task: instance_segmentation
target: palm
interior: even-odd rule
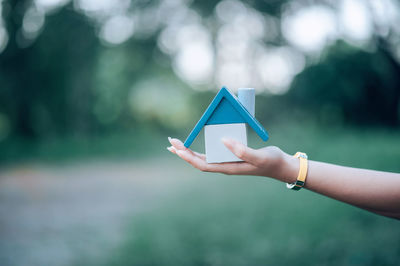
[[[237,147],[231,147],[226,144],[228,148],[232,150],[240,158],[244,160],[243,162],[233,162],[214,164],[210,164],[206,162],[206,155],[198,153],[186,148],[180,140],[168,138],[172,146],[168,148],[172,153],[176,154],[194,167],[202,171],[209,172],[215,172],[227,174],[244,175],[269,175],[272,169],[281,158],[283,152],[279,149],[275,147],[267,147],[257,150],[253,150],[242,145]],[[252,154],[246,154],[250,150]]]

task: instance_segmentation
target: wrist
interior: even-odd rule
[[[283,182],[290,183],[292,183],[296,181],[299,170],[299,159],[285,153],[282,162],[280,174],[278,178],[277,179]]]

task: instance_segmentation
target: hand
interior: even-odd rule
[[[306,188],[317,193],[351,204],[382,215],[395,218],[400,220],[400,174],[347,167],[313,161],[308,161],[309,166],[307,175]],[[168,150],[182,158],[196,168],[206,172],[215,172],[233,175],[247,175],[268,176],[288,183],[292,183],[296,180],[299,169],[299,160],[296,158],[285,153],[278,148],[271,146],[256,150],[250,148],[232,139],[223,139],[223,144],[244,162],[234,162],[214,164],[207,163],[205,155],[187,149],[180,140],[176,139],[168,138],[172,146],[167,148]]]
[[[294,182],[297,176],[298,168],[298,161],[291,156],[285,153],[277,147],[270,146],[256,150],[248,147],[233,139],[222,139],[222,141],[227,148],[239,158],[243,160],[243,162],[233,162],[213,164],[207,163],[205,155],[187,149],[179,139],[173,138],[168,138],[172,146],[167,148],[171,152],[177,155],[197,169],[206,172],[214,172],[232,175],[245,175],[268,176],[289,183]]]

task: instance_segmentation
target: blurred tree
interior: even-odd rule
[[[94,72],[95,60],[99,44],[93,28],[85,17],[73,11],[72,6],[68,6],[55,14],[47,17],[47,22],[37,40],[33,42],[22,35],[23,19],[27,9],[31,7],[32,1],[24,0],[17,1],[6,1],[4,16],[9,36],[9,42],[6,48],[0,56],[0,77],[2,85],[0,101],[1,101],[2,111],[9,115],[15,135],[29,138],[42,136],[50,134],[67,134],[90,131],[93,127],[91,105],[93,98],[91,90]]]
[[[400,81],[400,66],[387,49],[383,41],[379,42],[376,52],[370,53],[351,46],[341,40],[327,49],[320,62],[307,68],[295,78],[288,97],[300,106],[322,115],[335,117],[342,116],[348,122],[369,125],[385,125],[394,126],[399,125]]]
[[[93,90],[96,61],[99,49],[99,43],[94,31],[93,27],[86,17],[74,11],[71,6],[67,6],[55,15],[48,17],[48,22],[42,33],[33,46],[32,57],[32,62],[37,67],[31,67],[36,79],[33,87],[40,91],[34,108],[38,108],[41,113],[37,113],[33,121],[42,123],[38,129],[42,133],[50,129],[58,134],[63,133],[89,133],[95,129],[92,107],[94,99]],[[48,121],[40,121],[40,117],[45,117]]]
[[[38,9],[37,2],[32,0],[3,0],[2,16],[9,38],[6,48],[0,55],[0,116],[9,119],[13,136],[39,138],[53,135],[90,134],[134,126],[143,116],[143,110],[150,110],[146,123],[167,126],[171,123],[162,123],[169,105],[146,106],[130,99],[134,95],[147,95],[134,90],[147,90],[143,84],[152,84],[154,91],[177,87],[188,88],[189,84],[179,81],[173,70],[178,51],[160,52],[160,35],[167,26],[172,30],[166,41],[170,44],[177,42],[179,27],[184,27],[188,9],[194,9],[203,17],[195,23],[202,23],[211,33],[215,45],[216,33],[220,28],[215,9],[221,1],[192,1],[172,4],[168,7],[181,10],[175,19],[161,12],[170,12],[165,1],[129,1],[109,10],[86,11],[73,1],[48,13]],[[386,31],[375,29],[375,34],[371,43],[378,42],[376,51],[370,53],[340,41],[327,49],[318,62],[310,65],[296,77],[286,98],[281,96],[283,106],[289,100],[301,103],[303,107],[324,116],[342,117],[350,122],[369,124],[399,125],[400,67],[392,48],[398,35],[394,29],[389,37],[383,38],[377,33]],[[287,0],[283,1],[242,1],[244,6],[272,19],[277,31],[273,38],[261,38],[256,40],[258,47],[263,45],[277,47],[289,45],[280,31],[280,20],[286,7],[294,3],[300,6],[313,5],[314,1],[302,3]],[[101,33],[109,21],[119,21],[122,16],[127,21],[132,18],[135,30],[132,37],[116,43],[108,42]],[[24,34],[24,20],[31,10],[41,12],[45,22],[34,36]],[[161,95],[184,95],[182,88]],[[335,6],[333,2],[323,0],[320,5]],[[185,95],[181,99],[191,100]],[[162,84],[166,79],[170,84]],[[193,102],[198,102],[198,98],[194,98]]]
[[[34,136],[34,131],[33,126],[29,121],[29,106],[32,95],[32,90],[23,91],[23,88],[30,84],[30,82],[26,76],[26,69],[23,68],[27,66],[28,57],[31,48],[24,49],[20,49],[17,43],[17,35],[22,23],[24,14],[31,1],[27,0],[20,0],[18,1],[5,1],[3,4],[3,16],[7,28],[9,39],[6,49],[3,52],[0,58],[0,62],[1,95],[0,99],[2,111],[9,115],[10,119],[14,125],[11,126],[18,129],[17,130],[20,134],[26,136]]]

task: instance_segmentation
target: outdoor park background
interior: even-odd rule
[[[166,151],[168,136],[185,138],[220,87],[224,85],[234,91],[240,87],[256,87],[256,116],[270,133],[270,140],[264,144],[254,135],[250,136],[252,146],[276,145],[289,153],[306,151],[311,159],[364,168],[400,172],[400,3],[394,0],[290,1],[115,0],[0,0],[0,265],[400,265],[400,224],[395,220],[375,215],[307,191],[289,192],[284,184],[262,177],[228,176],[199,172]],[[201,135],[193,146],[202,152]]]

